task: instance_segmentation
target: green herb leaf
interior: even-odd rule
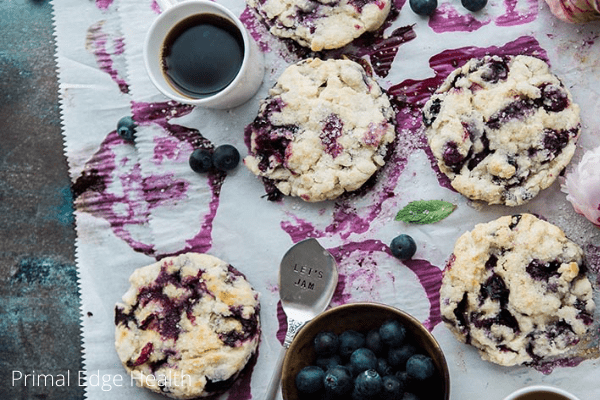
[[[409,203],[401,210],[396,215],[395,220],[409,223],[424,224],[428,224],[437,222],[449,216],[457,207],[456,205],[442,200],[423,200],[419,201],[414,201]]]

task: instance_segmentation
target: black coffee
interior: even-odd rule
[[[536,392],[525,394],[519,396],[514,400],[568,400],[567,398],[559,394],[551,392],[545,391],[536,391]]]
[[[193,98],[201,98],[213,95],[227,87],[234,79],[240,70],[244,55],[244,45],[242,36],[238,28],[231,21],[213,14],[197,14],[181,21],[169,32],[164,42],[162,52],[162,63],[163,71],[167,78],[174,88],[183,94]]]

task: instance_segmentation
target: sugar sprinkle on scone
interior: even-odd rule
[[[551,72],[547,63],[535,57],[520,56],[487,56],[482,59],[473,59],[451,73],[426,104],[423,111],[423,116],[428,142],[442,172],[448,176],[453,187],[468,198],[494,204],[513,206],[524,204],[553,183],[572,158],[580,129],[579,107],[573,102],[571,94],[559,79]]]
[[[377,30],[383,23],[389,14],[391,6],[391,0],[342,0],[338,1],[324,0],[247,0],[248,7],[254,9],[268,27],[271,33],[278,37],[292,39],[301,45],[315,51],[340,48],[362,35],[363,33]]]
[[[118,356],[136,384],[173,398],[186,399],[211,396],[223,392],[230,387],[256,351],[260,339],[259,296],[242,274],[230,265],[215,257],[206,254],[188,253],[179,256],[165,258],[161,261],[134,271],[130,278],[131,286],[115,309],[116,338],[115,343]]]
[[[344,193],[359,189],[385,162],[385,156],[389,146],[395,138],[394,111],[387,96],[373,79],[369,77],[358,63],[348,60],[334,60],[308,59],[287,67],[267,96],[261,103],[258,115],[252,123],[246,127],[246,137],[249,143],[249,154],[243,162],[255,175],[270,179],[284,195],[296,196],[310,202],[334,199]]]
[[[530,214],[517,214],[474,226],[473,230],[462,235],[456,242],[453,253],[444,274],[440,295],[442,319],[458,339],[477,348],[482,358],[504,366],[524,364],[535,365],[568,354],[580,344],[585,344],[585,339],[593,324],[595,307],[591,282],[586,275],[582,249],[566,237],[561,229]]]

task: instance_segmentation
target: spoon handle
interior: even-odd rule
[[[274,372],[272,376],[269,384],[267,390],[265,400],[272,400],[276,399],[279,391],[282,373],[282,367],[285,356],[288,347],[282,347],[279,353],[278,359],[277,359]]]
[[[297,333],[304,325],[308,319],[301,320],[287,317],[287,330],[283,345],[280,351],[271,380],[267,389],[266,400],[274,400],[276,397],[279,390],[282,373],[282,367],[286,352]]]

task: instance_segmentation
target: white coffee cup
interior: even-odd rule
[[[562,389],[546,385],[535,385],[522,388],[505,397],[504,400],[579,400],[577,397]]]
[[[232,108],[242,104],[255,95],[262,83],[264,72],[264,58],[256,43],[250,36],[240,20],[228,9],[221,5],[209,0],[185,0],[181,2],[174,0],[157,0],[159,5],[163,11],[152,24],[146,36],[143,55],[146,69],[151,80],[158,90],[169,98],[182,103],[217,109],[223,109]],[[240,32],[244,45],[242,63],[234,79],[223,89],[215,93],[203,97],[186,94],[170,82],[163,69],[163,46],[168,34],[179,23],[185,19],[198,14],[204,14],[215,15],[231,22]]]

